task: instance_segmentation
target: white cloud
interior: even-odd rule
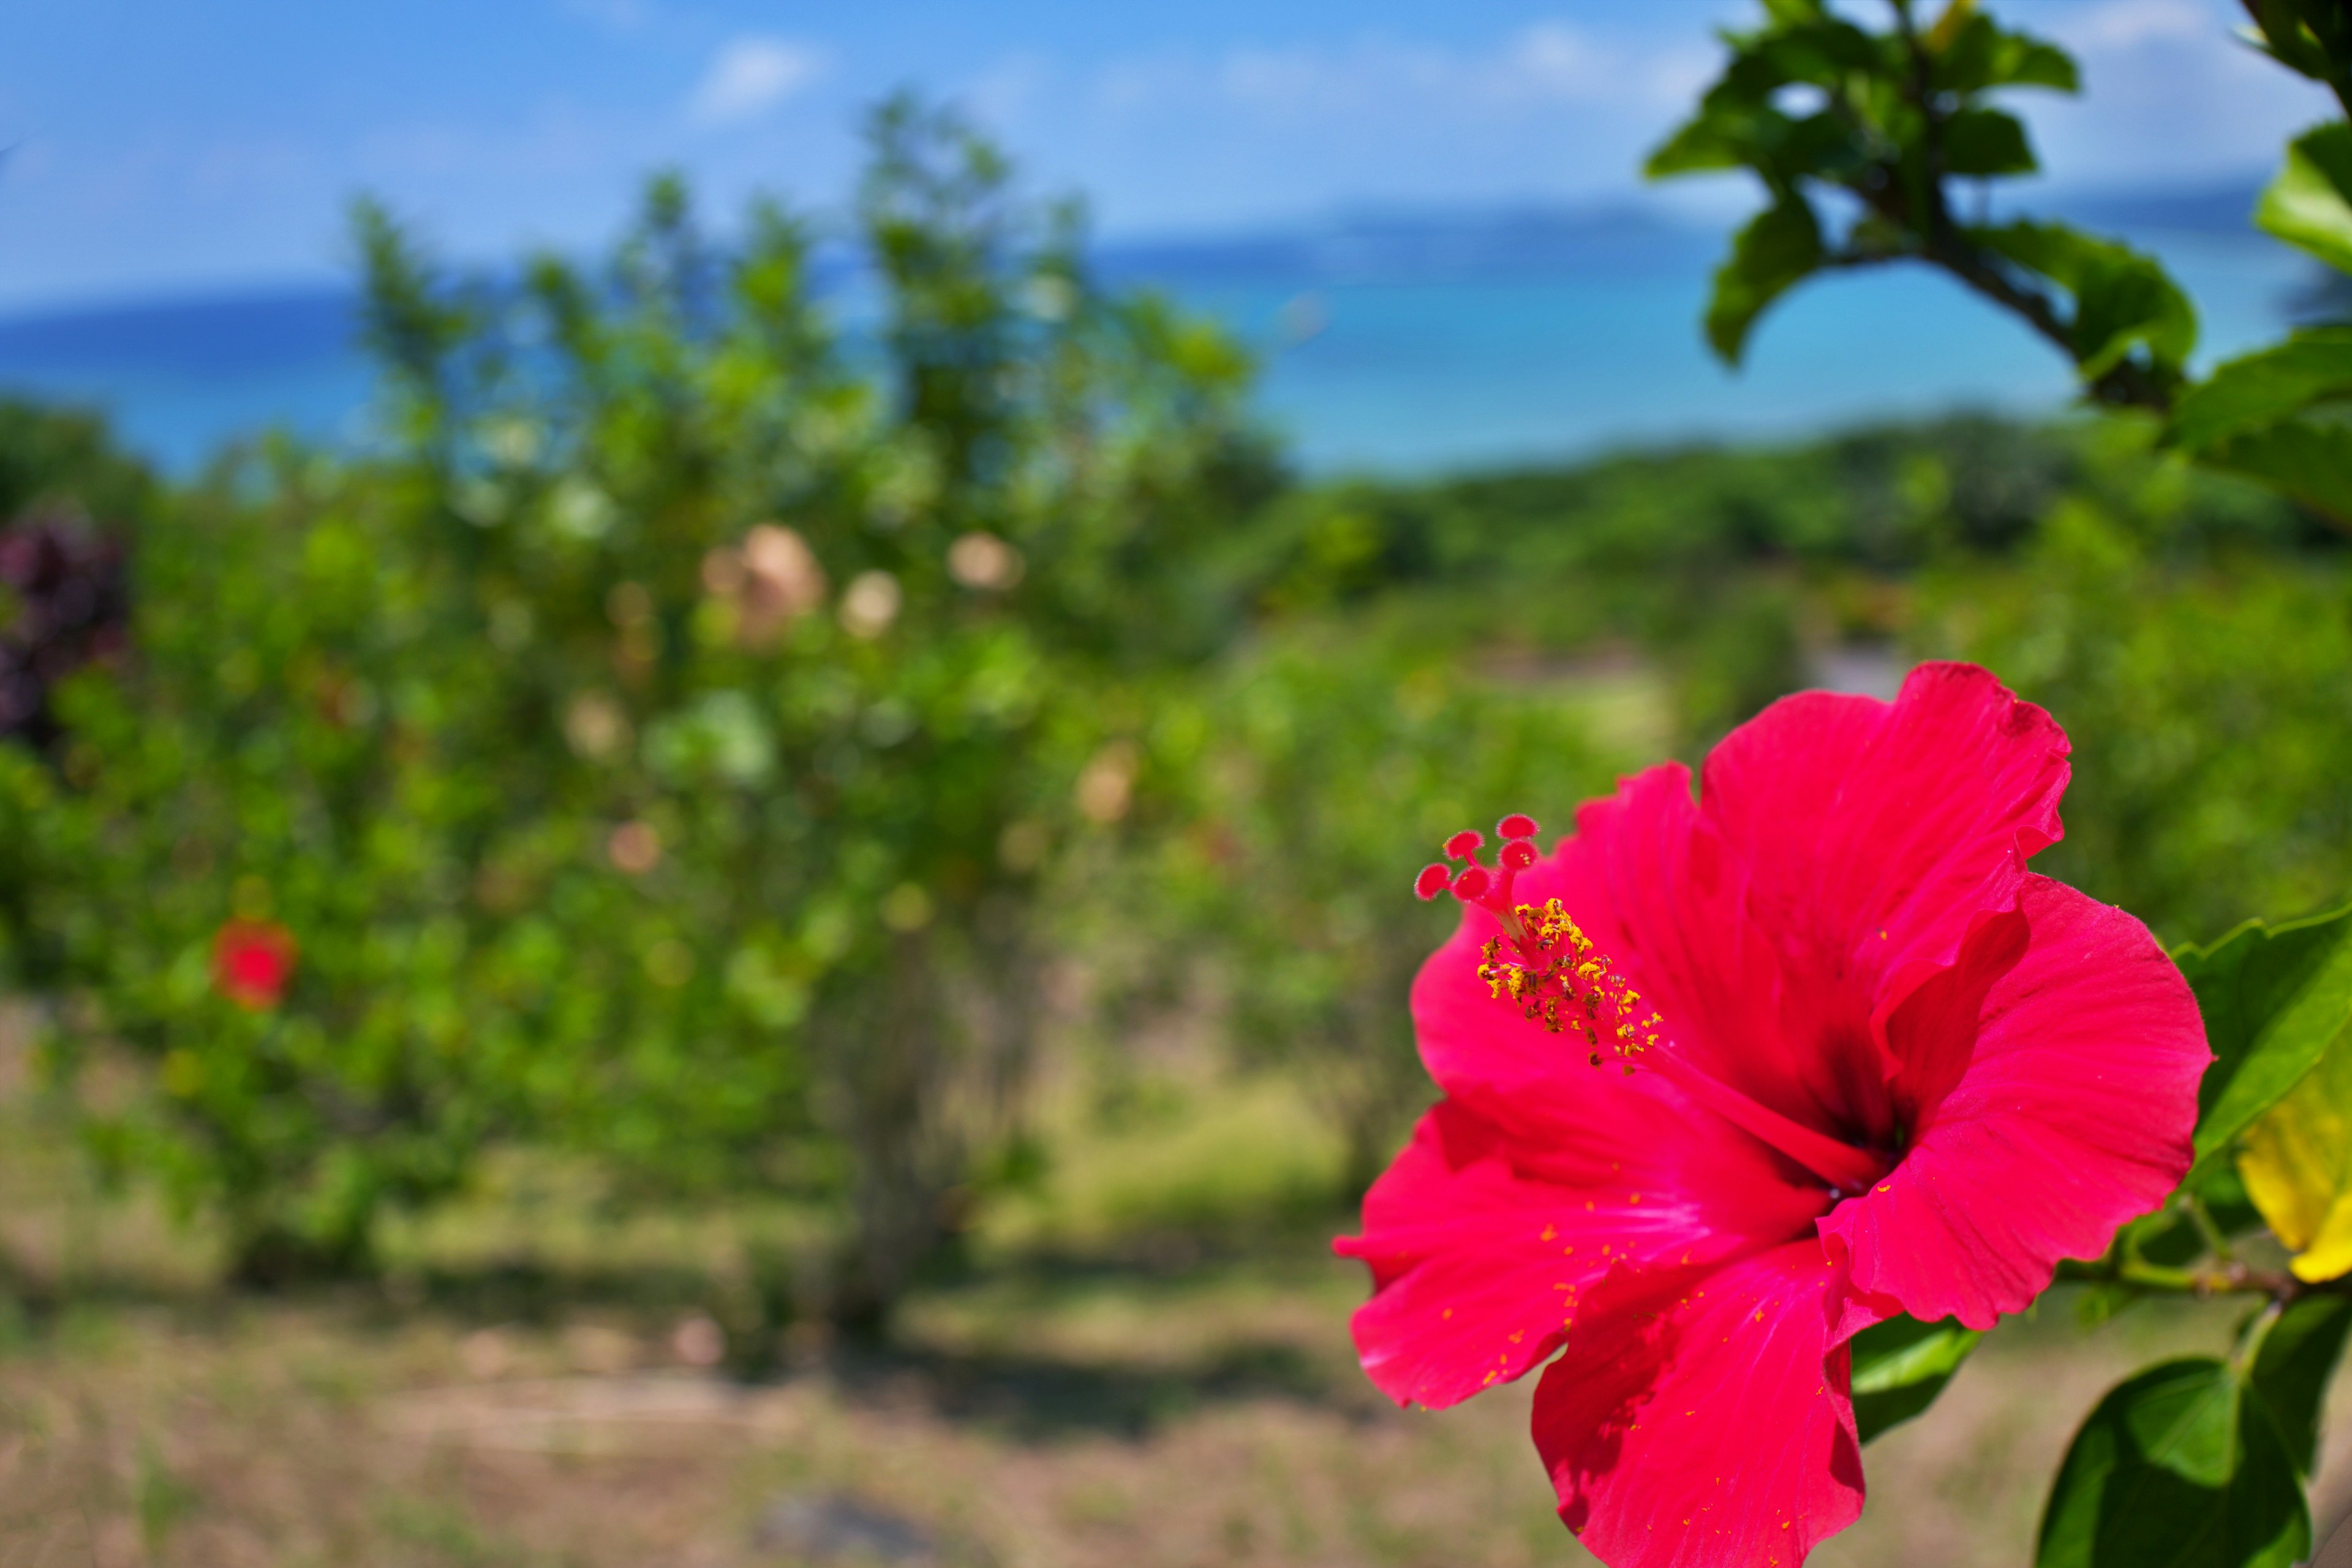
[[[2028,113],[2053,177],[2073,183],[2150,185],[2250,178],[2275,164],[2284,138],[2332,108],[2322,92],[2231,37],[2244,14],[2231,0],[2089,0],[2050,16],[2047,29],[2079,57],[2084,89],[2080,99],[2016,94],[2016,106]]]
[[[2215,38],[2224,30],[2215,16],[2195,0],[2103,0],[2067,20],[2058,30],[2066,42],[2083,50],[2126,49],[2154,41]]]
[[[1509,67],[1520,79],[1573,95],[1589,93],[1604,81],[1612,64],[1606,50],[1597,47],[1584,33],[1561,21],[1546,21],[1526,27],[1510,45],[1507,58]]]
[[[1716,53],[1681,44],[1670,48],[1636,48],[1556,18],[1535,23],[1486,47],[1466,50],[1394,36],[1368,35],[1341,45],[1233,48],[1208,60],[1181,54],[1113,61],[1096,74],[1093,98],[1102,107],[1118,111],[1159,110],[1218,99],[1254,110],[1309,116],[1346,110],[1381,112],[1489,113],[1546,104],[1567,106],[1680,105],[1713,73]]]
[[[750,121],[772,110],[822,75],[827,62],[823,51],[812,46],[770,35],[742,35],[723,44],[689,95],[687,105],[688,117],[698,124],[717,125]]]

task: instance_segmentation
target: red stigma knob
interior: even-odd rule
[[[1514,814],[1506,816],[1498,823],[1496,830],[1499,837],[1507,841],[1527,840],[1534,838],[1539,831],[1538,826],[1533,818],[1523,814]]]
[[[1444,865],[1433,864],[1424,868],[1415,879],[1413,891],[1423,900],[1431,900],[1448,889],[1452,876],[1451,870]]]
[[[1515,839],[1505,844],[1498,856],[1499,864],[1512,871],[1525,870],[1536,862],[1538,855],[1534,846],[1525,839]]]
[[[1474,864],[1464,869],[1452,885],[1452,890],[1457,899],[1465,902],[1475,902],[1486,896],[1491,884],[1490,873],[1484,868]]]
[[[1452,858],[1466,860],[1485,844],[1484,835],[1474,829],[1461,831],[1448,838],[1443,846],[1444,852]]]

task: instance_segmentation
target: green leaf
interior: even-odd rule
[[[1944,139],[1946,171],[1953,176],[1989,177],[2029,174],[2038,166],[2022,124],[2011,115],[1990,109],[1963,109],[1946,121]]]
[[[2157,260],[2119,243],[2095,238],[2058,224],[2023,221],[1968,230],[1969,237],[2016,264],[2049,279],[2074,297],[2075,309],[2068,331],[2070,348],[2084,380],[2095,380],[2123,361],[2136,346],[2145,346],[2154,366],[2177,374],[2195,347],[2197,323],[2193,307]]]
[[[2245,475],[2347,524],[2352,524],[2352,426],[2345,416],[2352,411],[2340,406],[2220,442],[2198,454],[2202,463]]]
[[[2263,193],[2254,212],[2254,223],[2274,236],[2300,247],[2337,269],[2352,272],[2352,123],[2334,121],[2310,131],[2290,142],[2284,165]]]
[[[2314,1293],[2302,1296],[2288,1304],[2261,1339],[2252,1372],[2252,1384],[2279,1431],[2295,1471],[2307,1480],[2314,1472],[2318,1447],[2318,1425],[2326,1390],[2352,1325],[2352,1296]]]
[[[2006,31],[1983,14],[1972,12],[1948,32],[1941,24],[1936,31],[1946,38],[1934,61],[1934,83],[1940,89],[1966,94],[2003,87],[2035,87],[2070,93],[2079,91],[2079,75],[2073,58],[2058,47],[2022,34]]]
[[[1866,1443],[1886,1430],[1921,1413],[1933,1402],[1982,1335],[1951,1321],[1923,1322],[1907,1316],[1898,1316],[1858,1333],[1851,1342],[1853,1401],[1862,1441]]]
[[[2352,908],[2272,926],[2249,921],[2207,949],[2186,947],[2174,954],[2197,997],[2215,1060],[2201,1081],[2195,1147],[2199,1172],[2228,1148],[2258,1116],[2291,1090],[2352,1023]]]
[[[2352,396],[2352,325],[2304,329],[2272,347],[2224,363],[2207,380],[2183,395],[2172,414],[2170,439],[2194,453],[2234,437],[2274,426],[2325,399]]]
[[[1735,62],[1733,71],[1743,73],[1743,85],[1759,84],[1769,78],[1773,88],[1795,82],[1831,89],[1843,85],[1850,76],[1884,70],[1889,62],[1880,39],[1853,24],[1832,18],[1770,30],[1749,37],[1744,61]]]
[[[1728,364],[1739,363],[1747,336],[1758,316],[1778,297],[1817,268],[1822,257],[1819,226],[1811,207],[1801,197],[1789,196],[1759,215],[1736,236],[1731,255],[1717,271],[1706,324],[1709,342]]]
[[[2306,329],[2267,349],[2228,362],[2183,396],[2174,410],[2168,437],[2204,464],[2242,473],[2324,512],[2352,524],[2352,326]]]
[[[2110,1392],[2079,1429],[2057,1476],[2042,1518],[2036,1568],[2288,1568],[2309,1551],[2312,1528],[2293,1452],[2273,1412],[2229,1363],[2204,1356],[2165,1363],[2144,1371]]]
[[[1859,166],[1864,158],[1849,128],[1827,111],[1794,119],[1771,108],[1714,103],[1681,127],[1649,156],[1643,173],[1653,178],[1737,167],[1753,168],[1774,191],[1790,192],[1799,176],[1837,177]]]
[[[2244,0],[2257,26],[2256,46],[2289,68],[2334,88],[2345,83],[2352,49],[2347,47],[2348,28],[2340,12],[2330,15],[2336,0]]]
[[[1724,110],[1706,108],[1672,132],[1667,140],[1652,152],[1643,167],[1645,177],[1653,179],[1745,166],[1749,162],[1755,140],[1748,121],[1753,117]]]

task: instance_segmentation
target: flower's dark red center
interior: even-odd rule
[[[1555,1034],[1573,1035],[1583,1044],[1591,1068],[1613,1058],[1630,1078],[1638,1065],[1652,1067],[1696,1101],[1783,1153],[1843,1194],[1860,1193],[1885,1175],[1892,1163],[1884,1153],[1854,1145],[1800,1123],[1730,1086],[1675,1048],[1660,1013],[1641,1014],[1642,996],[1556,898],[1538,906],[1514,900],[1516,875],[1537,862],[1534,819],[1515,814],[1497,824],[1502,844],[1491,868],[1475,858],[1486,839],[1474,829],[1456,834],[1443,847],[1460,868],[1433,863],[1416,878],[1415,891],[1425,900],[1445,891],[1490,913],[1502,931],[1485,943],[1478,976],[1497,1001],[1508,1001],[1526,1017]]]

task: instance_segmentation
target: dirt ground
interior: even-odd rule
[[[686,1568],[813,1561],[990,1563],[1043,1568],[1188,1568],[1213,1563],[1510,1565],[1587,1561],[1557,1524],[1526,1436],[1527,1389],[1504,1389],[1446,1414],[1394,1412],[1367,1388],[1346,1357],[1343,1318],[1357,1288],[1348,1272],[1308,1258],[1143,1269],[1061,1265],[1008,1268],[922,1298],[887,1352],[803,1345],[798,1365],[766,1384],[740,1384],[693,1365],[706,1326],[585,1310],[542,1321],[480,1322],[433,1308],[395,1312],[380,1300],[112,1302],[81,1305],[18,1335],[0,1371],[0,1563],[21,1565],[675,1564]],[[1937,1411],[1867,1451],[1872,1500],[1862,1524],[1816,1554],[1816,1564],[2024,1564],[2042,1487],[2073,1426],[2107,1384],[2150,1354],[2210,1343],[2226,1323],[2210,1309],[2129,1316],[2085,1340],[2057,1314],[2003,1329],[1958,1377]],[[2339,1495],[2352,1455],[2337,1422],[2327,1484]]]
[[[1233,1215],[1293,1204],[1323,1177],[1297,1106],[1226,1089],[1169,1111],[1162,1131],[1072,1153],[1033,1215],[1014,1215],[964,1276],[916,1297],[887,1347],[857,1349],[799,1334],[773,1375],[743,1383],[711,1367],[719,1332],[701,1313],[728,1215],[613,1221],[522,1180],[485,1194],[482,1214],[404,1236],[388,1284],[276,1300],[223,1293],[204,1248],[145,1205],[96,1194],[66,1148],[0,1086],[0,1568],[624,1568],[873,1563],[1007,1568],[1571,1564],[1589,1561],[1559,1524],[1526,1432],[1529,1385],[1498,1389],[1448,1413],[1395,1411],[1353,1365],[1345,1324],[1363,1281],[1323,1249],[1337,1215],[1235,1240]],[[2044,1489],[2070,1433],[2108,1384],[2158,1355],[2223,1346],[2233,1314],[2224,1304],[2151,1304],[2084,1331],[2063,1293],[1991,1335],[1929,1414],[1865,1450],[1871,1498],[1862,1523],[1816,1553],[1815,1568],[2023,1568]],[[2318,1491],[2323,1519],[2352,1503],[2352,1379],[2339,1379]],[[1171,1204],[1202,1229],[1154,1231],[1146,1203]]]

